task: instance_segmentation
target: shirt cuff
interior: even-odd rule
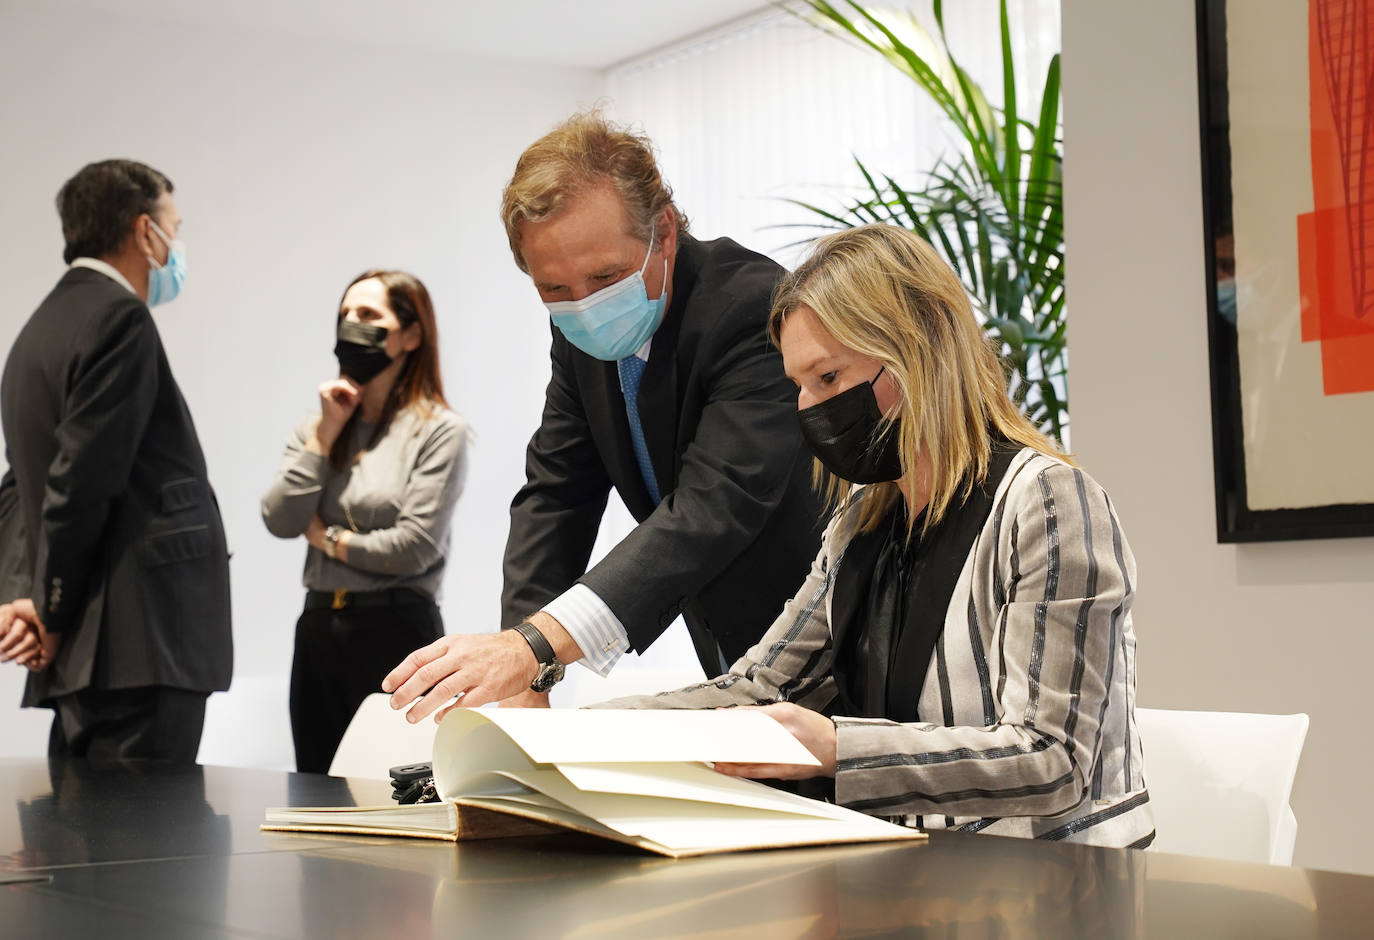
[[[544,606],[543,610],[559,622],[577,644],[583,654],[581,664],[601,676],[605,677],[629,646],[626,630],[613,612],[592,589],[581,583],[576,583],[564,593]]]

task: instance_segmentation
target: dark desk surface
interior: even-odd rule
[[[0,884],[0,935],[19,937],[399,937],[450,936],[636,938],[716,933],[753,938],[867,936],[927,931],[941,937],[1365,937],[1374,923],[1374,879],[1352,875],[936,832],[928,844],[848,847],[745,853],[675,861],[642,855],[572,835],[453,844],[414,840],[262,833],[258,829],[265,806],[387,802],[390,788],[378,782],[227,768],[107,769],[33,762],[0,762],[0,877],[40,879]]]

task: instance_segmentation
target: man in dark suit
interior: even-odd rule
[[[174,299],[185,276],[184,250],[176,237],[181,223],[168,178],[135,161],[112,160],[88,165],[64,185],[57,198],[70,267],[21,331],[10,353],[0,385],[0,411],[10,469],[0,490],[0,528],[9,535],[4,582],[12,602],[0,608],[0,634],[11,636],[15,618],[25,622],[38,644],[22,704],[54,708],[49,754],[195,762],[208,693],[228,688],[232,667],[228,559],[222,523],[191,416],[170,370],[149,306]],[[13,587],[15,570],[28,575],[25,595]]]
[[[574,117],[526,149],[504,194],[503,215],[516,264],[530,275],[553,320],[552,371],[542,421],[527,450],[527,481],[514,498],[504,566],[503,627],[517,627],[494,636],[449,636],[413,654],[383,682],[398,709],[434,687],[408,714],[416,721],[461,692],[465,706],[517,696],[509,704],[547,704],[540,691],[561,676],[561,666],[577,659],[603,675],[629,647],[643,652],[681,612],[707,676],[719,675],[758,639],[802,581],[819,545],[820,510],[810,485],[810,456],[801,443],[795,411],[796,392],[766,336],[765,324],[779,266],[727,239],[697,241],[658,171],[649,142],[588,113]],[[586,568],[611,487],[615,488],[639,525],[597,565]]]

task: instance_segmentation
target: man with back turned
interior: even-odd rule
[[[5,603],[0,609],[1,654],[31,668],[22,704],[56,711],[48,745],[50,755],[195,762],[209,692],[228,688],[232,666],[228,558],[223,527],[192,418],[172,374],[149,308],[175,299],[185,276],[185,253],[178,236],[181,220],[168,177],[134,160],[108,160],[86,166],[63,186],[57,198],[69,268],[21,331],[11,350],[0,386],[0,411],[10,468],[0,488],[0,526],[6,534]]]

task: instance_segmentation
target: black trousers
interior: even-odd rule
[[[381,680],[411,652],[438,639],[444,632],[439,608],[431,601],[417,594],[412,601],[387,606],[335,609],[305,609],[297,622],[290,688],[290,716],[298,771],[326,773],[352,716],[367,695],[381,691]]]
[[[188,764],[195,764],[203,729],[207,693],[159,686],[124,689],[86,689],[54,698],[55,714],[49,737],[48,754],[53,757],[79,757],[97,761],[143,759]]]

